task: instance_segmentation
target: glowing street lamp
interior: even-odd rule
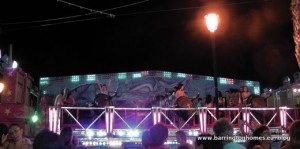
[[[218,97],[219,99],[218,88],[217,71],[217,65],[215,45],[215,37],[214,33],[216,30],[218,26],[219,21],[218,20],[218,15],[213,13],[212,13],[205,15],[206,25],[208,29],[211,33],[211,39],[212,53],[213,65],[214,79],[215,97],[216,110],[216,114],[217,120],[219,117],[219,112]]]
[[[213,33],[214,33],[218,26],[218,15],[213,13],[211,13],[205,16],[206,21],[206,25],[209,31]]]

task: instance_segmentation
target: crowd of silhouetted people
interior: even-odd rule
[[[16,124],[12,124],[8,126],[2,123],[0,123],[0,134],[1,140],[0,145],[0,149],[78,149],[83,148],[79,146],[79,141],[76,136],[73,135],[73,131],[71,127],[64,127],[61,131],[59,136],[57,133],[52,132],[47,129],[45,129],[39,132],[35,137],[33,142],[29,139],[25,137],[24,138],[23,129],[20,125]]]
[[[213,126],[213,130],[214,134],[204,133],[197,136],[193,143],[187,143],[187,137],[184,131],[180,130],[176,132],[176,139],[178,143],[177,149],[193,149],[191,148],[200,149],[261,149],[300,149],[300,121],[298,120],[292,123],[289,129],[289,135],[285,137],[281,137],[283,140],[275,140],[271,136],[271,132],[269,127],[265,125],[261,125],[254,129],[250,136],[253,138],[245,141],[247,142],[242,144],[237,143],[233,140],[234,130],[231,122],[224,118],[221,118],[215,122]],[[159,123],[151,127],[149,131],[145,131],[142,136],[142,144],[145,149],[168,149],[169,147],[164,144],[168,137],[168,128],[163,124]]]
[[[272,135],[269,127],[265,125],[261,125],[255,128],[249,135],[261,139],[252,139],[246,140],[246,143],[241,144],[237,143],[233,140],[234,130],[230,121],[224,118],[221,118],[215,122],[213,126],[213,134],[203,133],[196,137],[192,143],[187,141],[187,136],[185,132],[181,130],[177,131],[175,135],[178,143],[177,149],[247,149],[300,149],[300,122],[298,119],[292,123],[288,130],[288,139],[284,140],[267,139]],[[35,137],[33,143],[23,135],[23,129],[17,124],[11,124],[9,127],[2,123],[0,123],[0,134],[1,140],[0,145],[0,149],[79,149],[85,147],[80,147],[79,142],[77,137],[73,135],[73,131],[71,127],[63,127],[59,135],[46,129],[39,132]],[[165,124],[157,123],[148,130],[142,133],[142,146],[146,149],[170,149],[165,143],[169,136],[169,131]]]

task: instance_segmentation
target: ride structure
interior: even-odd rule
[[[195,97],[200,97],[204,99],[206,95],[211,94],[214,96],[214,86],[213,77],[163,71],[143,71],[139,72],[130,72],[106,74],[98,74],[80,75],[56,77],[46,77],[40,78],[40,90],[43,92],[41,108],[45,110],[43,115],[50,121],[45,122],[45,127],[55,132],[59,133],[62,127],[69,126],[73,127],[80,140],[82,146],[117,146],[121,144],[125,146],[131,143],[135,144],[139,144],[141,131],[149,129],[152,125],[160,122],[164,123],[169,127],[171,139],[167,142],[171,144],[176,143],[174,136],[175,132],[180,129],[186,131],[189,136],[193,137],[202,132],[211,131],[210,127],[216,119],[215,112],[215,108],[199,108],[194,106],[184,106],[187,101],[194,102]],[[240,80],[225,78],[218,78],[219,85],[219,91],[224,93],[232,88],[239,88],[246,85],[253,94],[260,95],[260,90],[259,81]],[[76,107],[57,107],[53,106],[56,95],[67,87],[76,100]],[[249,110],[234,107],[230,109],[220,108],[226,117],[230,117],[236,126],[239,116],[244,115],[248,110],[248,117],[251,115]],[[183,83],[186,93],[186,97],[182,99],[182,107],[174,106],[174,88],[178,83]],[[108,84],[108,95],[102,94],[98,84]],[[232,115],[233,110],[236,114]]]
[[[35,112],[36,107],[33,103],[37,102],[36,98],[31,96],[33,78],[29,74],[25,72],[20,68],[4,67],[3,70],[3,78],[4,88],[1,94],[0,107],[0,121],[8,125],[15,123],[21,126],[24,130],[24,134],[27,136],[34,136],[34,129],[33,124],[30,119]]]
[[[282,86],[276,89],[266,89],[262,94],[263,96],[267,98],[267,103],[268,107],[277,107],[277,108],[282,106],[293,107],[300,107],[300,72],[296,72],[293,76],[293,82],[291,82],[291,78],[287,76],[283,78],[282,82]]]

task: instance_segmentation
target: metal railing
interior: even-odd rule
[[[216,115],[216,108],[208,108],[204,107],[198,108],[165,108],[161,107],[143,108],[122,108],[110,106],[102,108],[94,107],[56,107],[54,106],[49,108],[49,129],[54,132],[60,132],[60,129],[65,126],[66,117],[67,118],[72,120],[72,126],[80,127],[78,129],[84,130],[95,129],[105,129],[107,136],[112,136],[114,131],[118,129],[126,129],[130,130],[135,129],[148,129],[156,123],[163,123],[167,125],[170,130],[193,129],[198,131],[201,133],[205,133],[212,127],[213,123],[217,120]],[[245,125],[238,127],[243,129],[245,134],[249,134],[251,130],[251,126],[263,124],[272,127],[280,129],[281,133],[285,133],[288,125],[299,118],[298,108],[278,107],[280,108],[256,108],[244,107],[240,108],[219,108],[220,116],[230,119],[232,124],[237,125],[239,121],[242,121]],[[94,114],[89,120],[88,124],[82,124],[86,122],[80,118],[81,111],[89,111]],[[184,119],[181,114],[186,112],[188,113]],[[103,127],[99,126],[103,124]]]

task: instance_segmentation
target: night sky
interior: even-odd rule
[[[283,76],[291,76],[299,70],[294,53],[292,17],[290,9],[290,0],[151,0],[147,1],[127,0],[91,0],[87,1],[77,0],[58,1],[54,0],[30,0],[24,1],[11,0],[0,2],[0,47],[7,55],[9,50],[9,44],[13,44],[13,58],[19,62],[19,66],[26,72],[33,76],[37,85],[39,77],[63,76],[152,70],[158,70],[203,75],[213,75],[211,41],[210,34],[205,26],[204,17],[208,12],[215,12],[219,14],[220,24],[215,34],[216,42],[218,76],[236,79],[260,81],[262,88],[267,87],[278,88],[281,84]],[[113,18],[99,12],[107,9],[106,13],[115,14]]]

